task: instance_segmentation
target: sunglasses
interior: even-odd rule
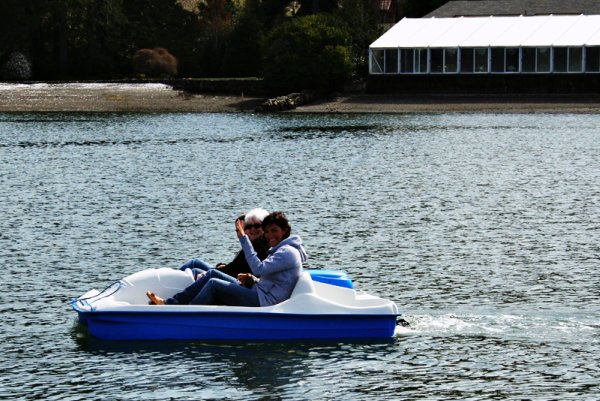
[[[251,228],[257,229],[262,227],[262,225],[257,223],[255,224],[249,224],[245,225],[244,229],[253,229]]]

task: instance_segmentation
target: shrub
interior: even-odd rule
[[[7,61],[0,70],[0,77],[5,80],[10,80],[14,81],[23,80],[29,80],[32,76],[30,63],[27,59],[22,53],[18,52],[13,52],[9,57]]]
[[[331,15],[319,14],[295,18],[281,25],[272,31],[268,38],[265,46],[268,50],[265,58],[264,69],[264,77],[266,86],[273,91],[297,91],[309,89],[322,93],[327,93],[342,89],[345,82],[352,70],[349,30],[343,20]]]
[[[149,77],[173,77],[177,75],[177,69],[178,63],[177,59],[164,48],[156,48],[154,49],[139,49],[134,55],[132,59],[134,71],[139,74]]]

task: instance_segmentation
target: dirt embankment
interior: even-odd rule
[[[74,84],[0,84],[0,112],[150,112],[154,113],[173,112],[253,112],[267,99],[263,97],[225,94],[194,94],[174,89],[164,84]],[[600,96],[592,95],[521,95],[517,96],[501,95],[492,96],[478,95],[422,95],[418,96],[402,95],[378,95],[358,93],[341,95],[333,99],[315,101],[286,112],[299,113],[439,113],[450,112],[473,113],[477,112],[508,113],[600,113]]]

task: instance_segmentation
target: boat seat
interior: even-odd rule
[[[302,272],[297,282],[291,295],[293,297],[300,294],[311,293],[315,293],[316,291],[312,278],[308,272]]]

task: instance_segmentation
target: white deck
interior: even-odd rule
[[[130,275],[101,293],[94,289],[80,297],[76,307],[84,312],[126,312],[131,311],[166,312],[210,312],[249,313],[280,313],[321,315],[334,314],[374,314],[379,315],[398,314],[397,306],[393,302],[352,289],[331,285],[313,281],[308,272],[303,272],[289,300],[276,305],[265,307],[242,307],[211,305],[149,305],[146,291],[152,291],[162,298],[167,298],[184,289],[194,281],[189,270],[185,272],[167,268],[146,270]]]

